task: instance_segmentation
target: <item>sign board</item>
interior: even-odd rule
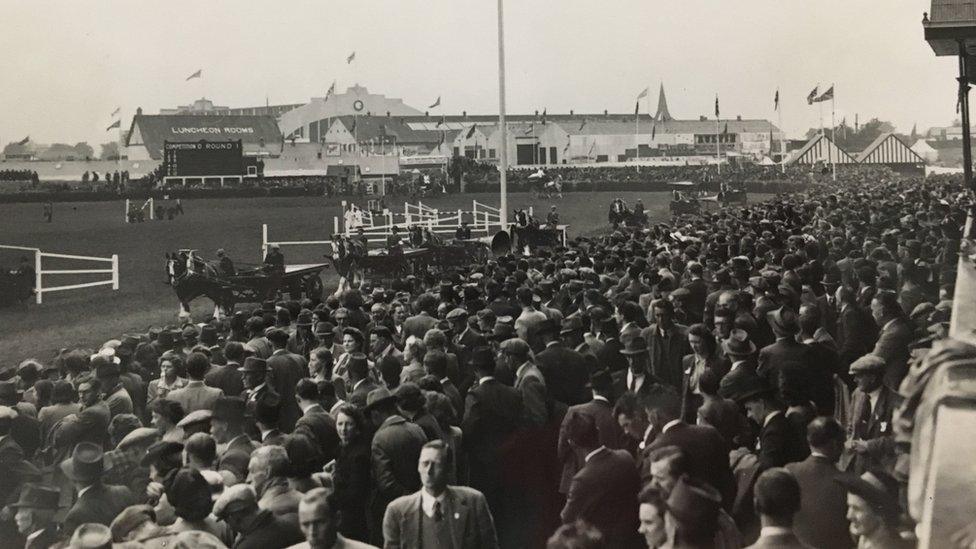
[[[163,164],[165,176],[172,177],[222,176],[244,175],[243,149],[241,141],[229,141],[165,142]]]
[[[339,143],[325,143],[325,148],[326,156],[335,157],[340,156],[341,152],[341,148]]]

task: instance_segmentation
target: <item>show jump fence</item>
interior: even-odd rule
[[[262,235],[261,256],[262,260],[266,256],[268,249],[272,244],[277,245],[282,247],[287,246],[330,246],[331,253],[332,240],[326,240],[292,241],[273,241],[269,239],[269,229],[267,224],[262,224]],[[334,221],[337,226],[338,223],[338,218],[335,218]],[[336,226],[336,233],[338,229]]]
[[[35,286],[36,303],[41,304],[43,299],[43,295],[52,292],[79,289],[91,287],[111,285],[113,290],[119,290],[119,268],[118,255],[114,254],[110,257],[94,257],[44,252],[39,249],[27,247],[0,245],[0,250],[5,249],[25,251],[34,254]],[[80,261],[108,263],[111,267],[99,269],[59,269],[43,270],[43,258],[62,259]],[[111,279],[59,286],[44,286],[45,277],[60,275],[86,275],[88,274],[111,274]]]
[[[417,226],[425,227],[435,234],[454,234],[458,227],[467,221],[473,235],[490,236],[502,228],[499,209],[473,200],[471,210],[460,209],[447,211],[442,211],[419,202],[415,204],[405,203],[403,213],[385,210],[381,216],[375,214],[369,218],[369,223],[364,216],[364,222],[350,227],[343,224],[342,234],[346,236],[358,235],[361,228],[368,242],[386,243],[386,237],[391,235],[394,226],[403,236],[409,228]],[[334,227],[339,227],[339,220],[335,218]],[[379,219],[384,220],[385,224],[376,224]],[[530,207],[529,214],[533,213]]]
[[[133,211],[143,210],[148,207],[149,211],[148,220],[155,220],[155,207],[154,198],[150,197],[140,206],[134,209],[131,208],[131,199],[125,199],[124,222],[128,223],[132,222],[130,215]]]

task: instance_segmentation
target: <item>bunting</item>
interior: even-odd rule
[[[188,81],[195,78],[201,78],[202,74],[202,69],[200,69],[195,72],[187,77],[185,81]]]
[[[435,102],[428,107],[428,109],[432,109],[440,105],[441,103],[441,96],[438,96],[438,97]]]
[[[106,128],[106,131],[108,131],[115,128],[120,128],[120,120],[116,120],[110,125]]]
[[[356,53],[354,50],[347,58],[346,60],[347,64],[351,64],[354,59],[355,59]]]

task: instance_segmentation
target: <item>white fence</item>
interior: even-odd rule
[[[119,273],[118,254],[113,254],[110,258],[51,253],[34,248],[15,246],[0,245],[0,249],[6,249],[26,251],[34,253],[35,288],[36,303],[41,304],[43,299],[43,295],[47,293],[92,287],[111,285],[113,290],[119,290]],[[108,263],[111,267],[100,269],[61,269],[43,270],[43,258],[55,258],[82,261]],[[45,276],[66,275],[84,275],[87,274],[111,274],[111,279],[59,286],[44,286]]]
[[[289,241],[273,241],[269,240],[269,230],[267,224],[262,224],[262,234],[261,257],[263,260],[267,253],[269,246],[273,244],[280,246],[330,246],[329,252],[332,253],[332,240]],[[335,226],[335,231],[338,232],[338,218],[334,218]]]
[[[416,204],[405,203],[403,214],[386,209],[382,216],[373,215],[368,223],[352,227],[344,227],[343,235],[348,236],[358,235],[360,228],[369,243],[386,243],[386,237],[391,235],[394,226],[405,238],[407,229],[417,226],[425,227],[433,233],[453,235],[463,222],[468,222],[473,236],[491,236],[501,228],[499,209],[472,200],[472,209],[443,211],[428,206],[420,202]],[[386,224],[376,224],[378,219],[383,219]]]

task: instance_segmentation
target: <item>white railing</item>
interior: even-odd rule
[[[286,241],[273,241],[269,240],[269,232],[267,224],[262,224],[262,235],[261,254],[262,262],[267,253],[268,247],[273,244],[280,246],[323,246],[327,245],[331,248],[329,250],[330,256],[333,251],[332,246],[333,242],[329,240]],[[338,218],[334,218],[334,232],[338,234]]]
[[[0,245],[0,249],[7,249],[28,251],[34,254],[35,288],[36,303],[41,304],[45,293],[109,285],[115,290],[119,290],[119,272],[118,255],[114,254],[110,257],[98,257],[63,254],[44,252],[37,248],[16,246]],[[61,269],[43,270],[43,258],[52,258],[94,262],[110,263],[110,267],[102,269]],[[87,274],[111,274],[111,279],[59,286],[44,286],[44,277],[50,275],[84,275]]]
[[[149,208],[149,213],[148,220],[155,220],[155,207],[154,198],[150,197],[138,208],[135,210],[141,210],[147,207]],[[130,223],[130,211],[136,211],[131,209],[131,203],[130,199],[125,199],[124,220],[125,223]]]

